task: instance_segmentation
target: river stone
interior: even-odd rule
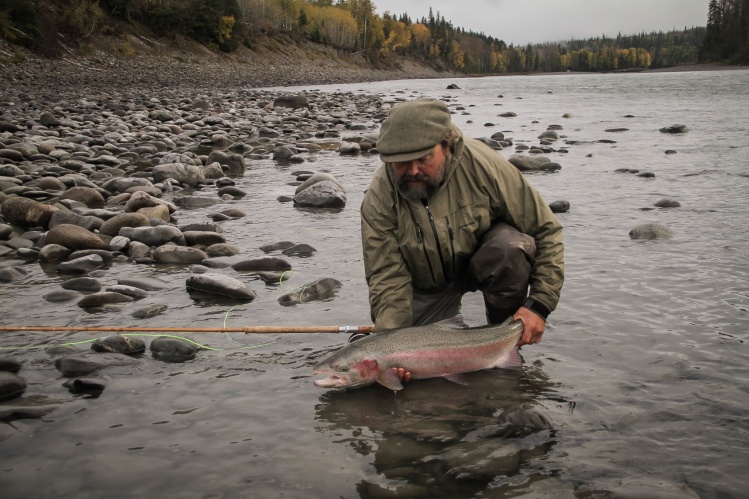
[[[77,298],[81,295],[75,291],[69,290],[57,290],[46,294],[42,297],[44,300],[49,302],[54,303],[69,301]]]
[[[61,287],[64,289],[86,292],[97,292],[101,290],[101,285],[99,281],[90,277],[79,277],[66,280],[61,283]]]
[[[123,227],[120,231],[119,235],[128,238],[132,241],[140,242],[149,246],[161,246],[170,242],[182,246],[186,244],[185,238],[180,230],[174,226],[163,225],[154,227],[137,227],[133,228],[127,227]]]
[[[0,358],[0,372],[5,372],[18,373],[22,367],[21,363],[13,359],[7,358]]]
[[[152,171],[155,181],[160,182],[169,179],[177,180],[179,183],[194,186],[205,181],[205,176],[201,167],[194,165],[188,165],[180,163],[171,163],[167,164],[161,164],[154,167]]]
[[[317,251],[315,248],[307,244],[297,244],[290,248],[288,248],[282,251],[283,254],[289,256],[310,256]]]
[[[94,188],[82,186],[76,186],[64,192],[59,199],[71,199],[82,203],[91,208],[101,207],[105,205],[105,200],[101,193]]]
[[[341,282],[331,278],[322,278],[304,285],[294,291],[282,295],[278,300],[282,305],[291,305],[304,303],[314,301],[324,300],[333,296],[336,290],[342,286]]]
[[[61,372],[64,377],[71,377],[86,376],[92,373],[108,367],[125,366],[132,366],[140,363],[138,360],[123,354],[113,353],[96,353],[92,352],[75,355],[69,355],[55,359],[54,364],[56,369]]]
[[[38,227],[47,227],[53,213],[60,208],[40,203],[24,197],[11,197],[2,202],[0,207],[4,220],[9,223],[25,228]]]
[[[120,303],[126,303],[134,300],[132,297],[120,293],[105,291],[103,292],[99,292],[88,295],[77,302],[78,306],[85,308]]]
[[[191,195],[189,196],[182,196],[173,199],[174,203],[179,207],[190,209],[196,209],[209,207],[223,202],[220,198],[214,197],[209,197],[205,195]]]
[[[107,286],[106,291],[119,293],[127,296],[131,297],[136,300],[146,298],[149,294],[147,291],[133,286],[119,285],[115,285],[111,286]]]
[[[291,264],[284,259],[277,257],[272,257],[266,256],[264,257],[258,257],[248,260],[243,260],[232,265],[232,269],[239,271],[280,271],[291,270]]]
[[[543,165],[551,162],[548,157],[539,155],[530,156],[528,155],[513,155],[507,160],[512,164],[520,171],[536,171],[541,170]]]
[[[159,219],[165,222],[169,222],[171,218],[169,208],[163,204],[159,206],[149,207],[140,208],[137,212],[149,217],[149,219]]]
[[[222,274],[210,273],[193,275],[188,278],[186,282],[186,288],[213,294],[217,294],[241,300],[252,300],[256,298],[256,293],[239,280]]]
[[[656,201],[655,205],[656,207],[667,208],[672,208],[679,207],[682,205],[678,201],[666,198]]]
[[[64,224],[69,224],[78,226],[90,231],[98,230],[104,223],[104,220],[98,218],[93,216],[84,216],[69,210],[62,210],[62,209],[53,213],[47,227],[52,228]]]
[[[226,241],[225,237],[216,232],[206,231],[184,231],[183,233],[186,243],[191,246],[198,245],[209,246],[213,244],[225,243]]]
[[[648,223],[639,225],[632,229],[629,233],[630,238],[635,239],[667,239],[673,237],[673,232],[662,224],[654,223]]]
[[[154,304],[134,311],[131,315],[132,317],[140,319],[145,319],[153,317],[161,314],[168,309],[168,304]]]
[[[7,400],[20,396],[26,389],[27,385],[24,379],[11,372],[0,372],[0,401]]]
[[[119,177],[107,181],[102,186],[103,189],[113,193],[123,193],[134,187],[153,187],[153,184],[147,178],[131,177]]]
[[[246,168],[246,164],[242,155],[234,153],[227,153],[223,151],[212,151],[208,156],[206,164],[210,164],[217,161],[222,166],[226,165],[229,169],[232,175],[239,175],[243,174]]]
[[[80,377],[68,380],[62,385],[74,394],[88,394],[98,396],[104,390],[108,383],[108,378],[104,377],[91,377],[88,376],[84,377]]]
[[[127,227],[133,228],[140,227],[150,227],[150,221],[148,217],[140,213],[123,213],[115,216],[106,221],[100,228],[99,231],[102,234],[114,237],[119,235],[121,229]]]
[[[281,96],[276,98],[273,102],[273,107],[283,107],[295,109],[308,108],[310,107],[309,102],[307,97],[303,95],[292,95],[288,96]]]
[[[339,190],[345,193],[345,189],[343,185],[333,176],[327,173],[321,172],[317,172],[313,174],[297,187],[294,194],[298,194],[308,188],[318,183],[327,181],[335,183]]]
[[[248,193],[241,189],[234,186],[227,186],[219,189],[217,193],[218,197],[223,197],[227,195],[233,198],[240,198],[245,197]]]
[[[130,355],[144,352],[146,348],[144,341],[138,338],[134,338],[120,335],[114,335],[99,339],[91,344],[91,349],[96,352],[106,352]]]
[[[216,243],[209,246],[205,248],[205,253],[210,257],[227,257],[236,255],[240,252],[239,248],[231,244],[227,243]]]
[[[319,207],[317,208],[327,207],[336,208],[345,206],[347,198],[345,192],[341,189],[337,183],[330,181],[323,181],[314,184],[295,195],[293,199],[295,205],[306,207]]]
[[[39,405],[39,401],[33,400],[25,403],[25,397],[16,401],[12,404],[4,404],[0,406],[0,421],[10,421],[20,419],[40,418],[56,410],[61,405],[57,404],[47,404]]]
[[[47,233],[45,240],[46,244],[57,244],[73,250],[90,249],[107,250],[108,246],[99,236],[82,227],[70,224],[61,224],[50,229]]]
[[[671,126],[660,128],[659,130],[661,133],[678,134],[689,132],[687,126],[682,124],[676,124]]]
[[[207,222],[199,222],[187,224],[188,225],[179,226],[179,229],[183,232],[191,232],[195,231],[202,232],[211,232],[222,233],[223,231],[220,225],[215,223],[205,221]]]
[[[161,360],[167,362],[176,363],[183,362],[194,359],[198,350],[197,346],[180,339],[165,337],[158,337],[153,340],[150,345],[150,349],[154,359]]]
[[[155,262],[161,263],[184,264],[191,264],[200,262],[208,258],[208,255],[203,251],[196,248],[190,247],[170,245],[165,245],[157,248],[152,252],[152,257]]]
[[[8,224],[4,224],[0,223],[0,240],[7,240],[10,238],[13,233],[13,228],[12,226]]]
[[[273,243],[261,246],[262,247],[258,248],[265,252],[270,252],[278,250],[283,250],[291,248],[297,245],[296,243],[289,241],[281,241],[279,242]]]
[[[131,286],[148,291],[155,291],[168,289],[172,286],[167,282],[157,278],[151,277],[134,277],[130,278],[120,278],[116,281],[121,285]]]
[[[288,280],[291,276],[292,272],[287,271],[285,272],[258,272],[257,275],[267,284],[275,284],[284,282]]]
[[[60,263],[56,269],[58,273],[87,273],[97,269],[104,265],[103,259],[98,255],[90,255],[88,256],[79,258],[65,262]]]
[[[570,204],[568,201],[560,200],[559,201],[555,201],[549,204],[549,207],[553,213],[566,213],[570,208]]]
[[[160,206],[166,206],[169,210],[170,213],[176,212],[177,208],[173,203],[155,197],[144,191],[138,191],[133,193],[125,204],[125,212],[135,212],[140,210],[143,208],[150,208]]]
[[[150,258],[149,256],[151,250],[149,246],[143,243],[136,241],[131,241],[128,245],[128,250],[127,254],[130,259],[135,260],[146,258]]]

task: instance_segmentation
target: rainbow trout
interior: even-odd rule
[[[510,318],[501,324],[467,328],[459,317],[428,325],[395,329],[373,334],[349,344],[326,358],[314,367],[314,373],[329,376],[313,382],[316,386],[326,388],[349,388],[362,387],[377,382],[392,390],[400,390],[404,387],[392,368],[401,367],[410,372],[412,379],[443,377],[462,384],[459,375],[463,373],[496,367],[520,369],[523,361],[516,346],[523,332],[523,323]]]

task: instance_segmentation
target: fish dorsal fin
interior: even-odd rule
[[[519,352],[518,347],[515,347],[507,353],[500,361],[497,365],[497,367],[508,369],[521,369],[523,365],[523,358]]]
[[[394,369],[387,369],[379,375],[376,379],[377,382],[386,387],[394,391],[398,391],[404,389],[400,379],[396,373]]]

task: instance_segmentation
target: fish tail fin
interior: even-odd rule
[[[500,361],[497,365],[497,367],[508,369],[521,369],[523,365],[523,359],[521,355],[517,346],[516,346],[505,355]]]

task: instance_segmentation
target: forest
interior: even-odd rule
[[[131,25],[145,26],[159,37],[187,36],[217,51],[233,52],[242,44],[251,49],[259,37],[271,37],[282,34],[331,46],[349,53],[360,53],[373,63],[405,55],[415,57],[435,67],[446,68],[471,74],[493,74],[574,71],[632,71],[714,61],[746,63],[749,55],[749,0],[710,0],[707,27],[687,27],[676,31],[609,35],[581,40],[568,40],[522,46],[507,45],[502,39],[454,26],[451,22],[430,8],[424,17],[412,19],[406,14],[378,13],[372,0],[4,0],[0,10],[0,36],[11,42],[41,51],[55,33],[67,40],[80,40],[95,32],[116,35]]]

